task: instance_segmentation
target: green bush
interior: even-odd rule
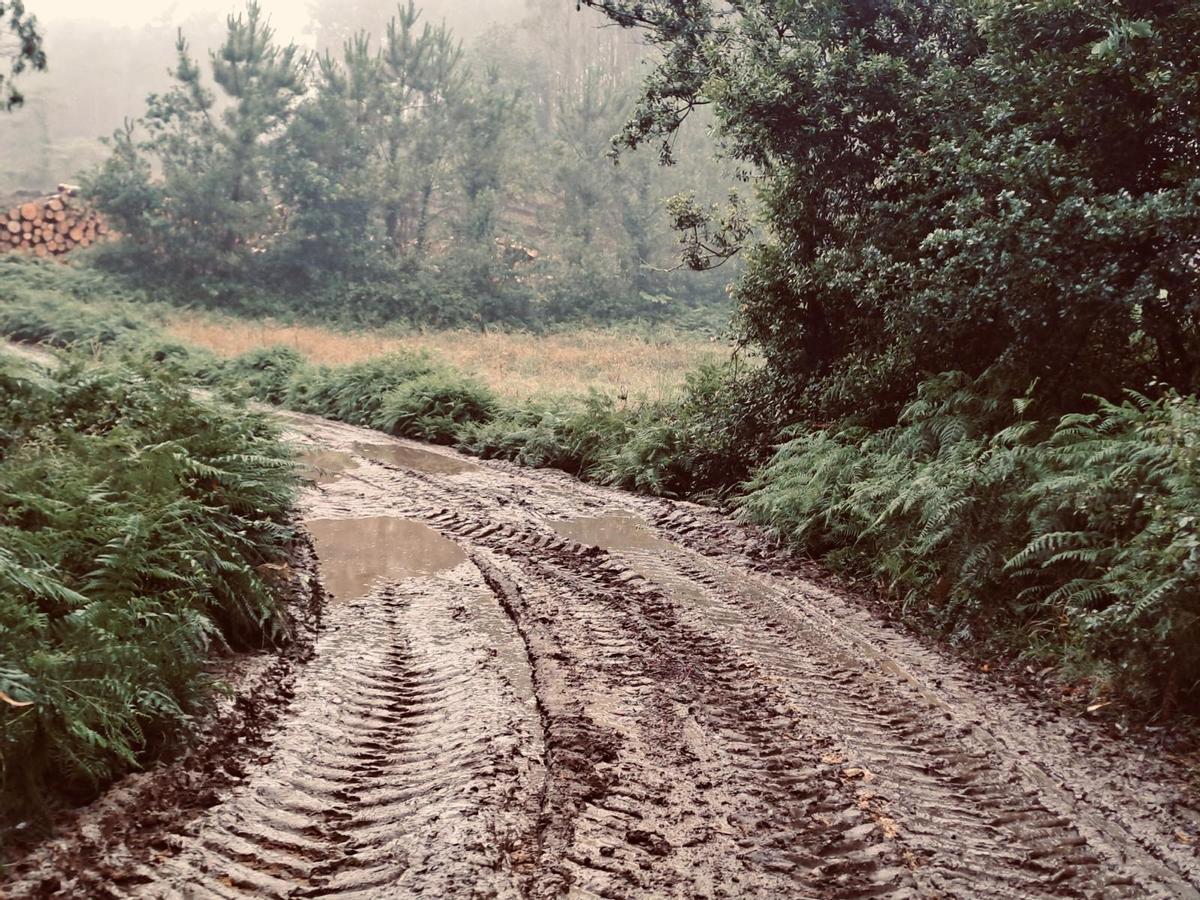
[[[124,293],[107,278],[86,270],[70,269],[59,264],[0,256],[0,334],[17,341],[65,346],[73,344],[108,345],[144,332],[152,327],[150,315],[129,301],[135,296]]]
[[[391,392],[413,380],[435,372],[437,368],[431,359],[424,355],[394,354],[338,368],[301,369],[296,371],[287,392],[285,403],[289,408],[337,419],[352,424],[371,427],[381,411],[385,399]]]
[[[503,410],[491,421],[468,423],[457,430],[457,445],[465,451],[486,458],[502,458],[527,466],[559,468],[585,478],[657,495],[713,499],[726,495],[769,455],[771,427],[764,413],[770,405],[756,403],[757,387],[753,380],[737,376],[726,367],[705,367],[689,378],[687,388],[678,400],[624,403],[596,392],[585,398],[532,403]],[[731,402],[731,398],[744,398],[746,402]]]
[[[1194,137],[1200,132],[1200,54],[1195,53],[1200,9],[1195,0],[1142,3],[967,3],[954,0],[793,3],[746,0],[732,17],[719,0],[594,0],[588,3],[620,25],[647,29],[660,54],[617,144],[670,149],[694,103],[707,107],[726,155],[753,175],[760,205],[752,238],[735,210],[679,216],[693,265],[720,264],[732,246],[743,246],[744,272],[732,289],[740,334],[763,352],[780,403],[797,408],[789,421],[821,426],[852,416],[886,427],[931,372],[1005,370],[1021,385],[1038,378],[1048,415],[1076,411],[1086,393],[1114,396],[1161,382],[1187,394],[1200,390],[1200,268],[1195,263],[1200,222],[1200,166]]]
[[[259,566],[280,560],[291,534],[285,520],[293,492],[292,464],[272,425],[262,419],[199,402],[162,367],[100,366],[70,360],[50,375],[4,358],[0,360],[0,687],[0,805],[9,824],[61,796],[77,800],[171,741],[188,724],[210,687],[205,664],[223,647],[260,647],[285,637],[286,623]]]
[[[439,371],[422,375],[392,390],[384,397],[381,409],[372,423],[375,428],[393,434],[439,443],[452,443],[461,425],[470,422],[488,422],[494,415],[498,404],[491,391],[477,381],[452,372]]]
[[[254,398],[271,404],[281,404],[287,399],[293,377],[306,363],[305,357],[293,348],[285,346],[274,346],[249,351],[229,361],[224,368],[223,377]]]
[[[164,335],[155,329],[124,336],[112,349],[112,355],[133,365],[145,364],[154,366],[156,370],[169,374],[185,382],[208,386],[220,385],[227,376],[228,362],[207,349],[184,345]]]
[[[1028,419],[1030,397],[1008,395],[990,379],[950,374],[925,382],[894,428],[881,430],[847,429],[805,433],[791,439],[748,485],[741,512],[843,570],[872,580],[912,618],[927,622],[958,641],[1061,658],[1101,686],[1163,701],[1185,698],[1194,703],[1199,673],[1200,543],[1196,528],[1200,403],[1171,393],[1154,402],[1138,397],[1121,405],[1101,402],[1097,413],[1068,415],[1052,425]]]
[[[1194,701],[1200,672],[1200,399],[1169,393],[1154,401],[1135,394],[1119,406],[1102,400],[1098,412],[1064,417],[1045,446],[1046,466],[1023,499],[1031,506],[1029,543],[1005,565],[1017,583],[1027,585],[1017,600],[1064,612],[1070,632],[1077,635],[1090,656],[1109,665],[1112,680],[1138,685],[1168,700],[1187,695]]]
[[[52,344],[58,346],[79,345],[107,345],[140,333],[147,327],[147,320],[125,308],[107,303],[86,304],[81,302],[64,302],[59,293],[32,290],[22,290],[7,295],[0,309],[0,333],[19,342]]]
[[[751,472],[770,458],[775,435],[780,431],[780,410],[773,402],[770,393],[763,388],[760,371],[742,375],[728,365],[711,365],[692,373],[679,399],[642,405],[633,410],[631,427],[618,446],[612,447],[601,463],[599,477],[606,482],[649,493],[697,499],[718,500],[728,496]]]
[[[626,439],[630,426],[630,413],[618,408],[613,398],[597,393],[576,401],[534,402],[519,408],[505,410],[490,422],[465,424],[459,431],[456,444],[459,448],[484,458],[508,459],[521,465],[538,468],[557,468],[584,477],[595,477],[601,461]]]
[[[0,254],[0,300],[10,300],[17,294],[24,291],[58,293],[66,301],[74,300],[90,303],[98,301],[102,304],[115,303],[145,303],[148,299],[144,293],[97,270],[82,266],[65,266],[58,262],[44,260],[16,254]]]

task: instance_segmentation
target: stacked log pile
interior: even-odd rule
[[[102,215],[83,204],[77,196],[76,189],[68,185],[59,185],[58,192],[47,197],[23,203],[7,211],[0,210],[0,251],[20,250],[42,257],[66,254],[79,247],[87,247],[111,235],[109,226]]]

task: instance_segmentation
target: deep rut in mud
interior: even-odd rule
[[[981,689],[957,664],[878,624],[851,602],[773,557],[759,538],[708,510],[581,485],[562,475],[475,462],[318,419],[288,416],[299,440],[309,445],[312,486],[303,503],[331,599],[314,653],[271,735],[247,753],[237,785],[223,790],[208,810],[181,822],[104,889],[110,897],[1094,897],[1199,896],[1200,873],[1191,844],[1177,838],[1188,813],[1176,788],[1140,784],[1150,771],[1127,750],[1089,758],[1095,737],[1087,727]],[[44,894],[35,876],[16,888]]]

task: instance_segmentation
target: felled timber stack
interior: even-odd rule
[[[102,215],[83,204],[77,196],[77,190],[69,185],[59,185],[57,193],[41,199],[28,201],[5,212],[0,209],[0,252],[19,250],[41,257],[63,255],[79,247],[87,247],[110,236],[110,228]]]

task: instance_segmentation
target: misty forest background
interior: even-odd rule
[[[647,50],[637,37],[553,0],[492,4],[467,16],[463,4],[399,5],[386,0],[340,3],[321,1],[296,45],[256,6],[237,10],[238,22],[197,16],[182,26],[117,27],[68,19],[46,31],[56,53],[47,73],[23,83],[27,99],[0,131],[0,197],[33,197],[80,172],[91,194],[115,219],[127,238],[105,262],[113,270],[148,274],[187,299],[255,313],[295,310],[373,324],[406,319],[426,326],[682,317],[718,328],[728,315],[723,278],[680,272],[671,220],[697,203],[723,199],[732,182],[713,161],[711,140],[699,122],[674,141],[688,170],[661,167],[653,150],[610,160],[610,141],[633,106]]]

